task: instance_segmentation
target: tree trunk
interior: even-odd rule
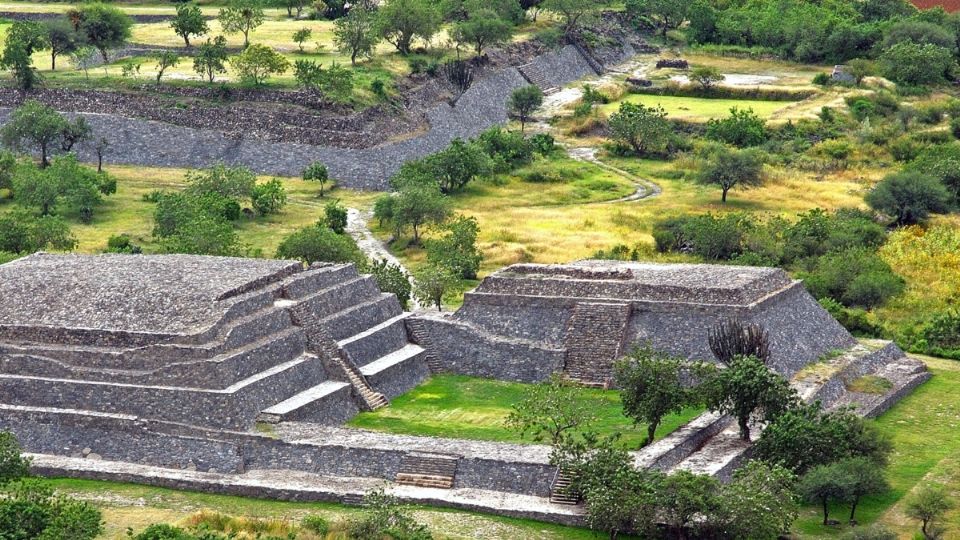
[[[724,187],[722,191],[722,203],[726,203],[727,201],[727,195],[730,188],[726,187]]]
[[[523,135],[525,128],[525,120],[524,116],[522,116],[520,117],[521,125],[521,132]]]
[[[182,37],[184,37],[185,43],[186,48],[190,48],[189,35],[190,34],[186,34]]]
[[[57,54],[56,52],[52,50],[51,53],[51,71],[55,71],[56,69],[56,58]]]
[[[646,446],[650,444],[654,441],[655,433],[658,427],[659,422],[651,422],[647,427],[647,437],[642,446]]]
[[[49,165],[47,157],[47,148],[46,144],[41,144],[41,168],[45,168]]]
[[[740,436],[741,440],[746,441],[750,441],[749,415],[748,417],[738,419],[738,424],[740,431]]]
[[[828,525],[829,521],[828,516],[828,501],[826,497],[822,498],[822,504],[823,512],[824,516],[823,525]]]
[[[855,512],[859,501],[859,497],[855,497],[852,502],[851,510],[849,520],[851,523],[854,522],[855,516]]]

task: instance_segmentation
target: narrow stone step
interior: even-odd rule
[[[306,407],[317,403],[343,391],[349,392],[349,384],[336,381],[326,381],[308,389],[262,411],[258,417],[258,421],[270,423],[276,423],[293,419],[297,411],[301,411]]]
[[[456,472],[459,464],[460,456],[453,455],[412,452],[403,456],[396,478],[397,483],[404,485],[450,489],[454,486]]]

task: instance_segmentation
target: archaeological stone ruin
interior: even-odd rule
[[[487,277],[453,314],[405,313],[394,295],[381,293],[374,279],[343,263],[303,267],[299,262],[178,255],[56,255],[39,253],[0,266],[0,430],[12,430],[33,458],[40,474],[117,480],[240,495],[353,503],[369,490],[386,484],[390,492],[404,500],[575,524],[582,522],[582,510],[558,492],[559,472],[549,464],[549,447],[373,433],[342,426],[360,411],[378,409],[439,371],[534,383],[559,372],[587,385],[609,386],[612,363],[639,342],[692,359],[709,360],[708,330],[720,321],[734,319],[762,325],[770,335],[770,363],[809,400],[819,399],[826,407],[853,406],[863,415],[878,415],[930,376],[921,362],[908,358],[893,343],[855,340],[795,281],[780,269],[587,261],[564,265],[515,264]],[[637,467],[700,472],[727,478],[750,452],[729,417],[706,413],[634,455]],[[892,382],[883,396],[848,391],[848,382],[872,373]]]

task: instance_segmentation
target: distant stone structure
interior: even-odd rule
[[[612,363],[637,342],[649,341],[654,347],[693,359],[710,360],[707,333],[716,322],[732,318],[760,324],[770,333],[771,365],[789,379],[805,400],[820,400],[826,407],[852,405],[865,415],[877,415],[930,376],[922,365],[888,342],[857,342],[781,269],[584,261],[567,265],[513,265],[486,278],[454,315],[411,315],[351,265],[316,265],[306,269],[297,262],[174,255],[35,255],[0,266],[0,430],[11,430],[32,455],[38,473],[128,481],[233,494],[349,503],[387,480],[390,492],[406,500],[573,524],[582,523],[582,509],[560,495],[565,478],[549,463],[549,447],[375,433],[338,427],[360,411],[379,408],[438,371],[533,382],[558,371],[589,385],[609,385]],[[633,454],[637,467],[692,471],[727,478],[750,452],[730,418],[707,412],[665,438]],[[867,374],[883,377],[892,384],[884,395],[850,392],[850,383]]]
[[[852,84],[856,82],[856,79],[850,71],[849,65],[836,65],[831,74],[831,80],[836,83],[847,84]]]

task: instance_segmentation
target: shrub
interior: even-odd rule
[[[446,270],[458,277],[464,279],[476,279],[483,257],[476,245],[477,237],[479,230],[476,219],[471,217],[458,216],[444,226],[447,234],[438,239],[431,239],[426,242],[427,258],[430,263]]]
[[[688,242],[692,252],[706,259],[715,260],[728,260],[741,253],[743,247],[744,231],[749,226],[748,221],[743,215],[730,213],[719,217],[712,214],[696,216],[685,221],[682,226],[682,238]]]
[[[939,84],[951,77],[956,66],[956,62],[951,51],[944,47],[928,43],[922,44],[909,41],[905,41],[894,45],[888,48],[881,54],[879,59],[881,68],[884,75],[895,82],[918,86],[924,85]]]
[[[886,176],[864,199],[874,209],[891,216],[897,225],[909,225],[925,221],[931,213],[942,213],[948,211],[953,198],[952,195],[939,179],[922,173],[907,171]]]
[[[913,138],[907,136],[903,136],[893,140],[888,143],[888,150],[893,158],[897,161],[904,163],[909,162],[917,158],[926,146]]]
[[[301,520],[301,525],[304,529],[322,536],[326,535],[329,531],[330,527],[329,522],[321,516],[315,515],[308,515]]]
[[[486,154],[492,158],[496,172],[505,172],[531,162],[535,146],[519,133],[508,131],[498,127],[493,127],[480,134],[476,139],[476,143]]]
[[[278,248],[276,256],[283,259],[297,259],[309,264],[316,262],[331,262],[342,263],[363,261],[363,257],[359,249],[350,237],[346,235],[338,234],[326,226],[310,226],[299,230],[284,238]]]
[[[852,116],[859,121],[862,121],[874,114],[876,110],[874,103],[867,99],[859,98],[849,105]]]
[[[125,234],[109,236],[106,252],[112,253],[138,254],[142,253],[142,248],[139,246],[133,243],[129,235]]]
[[[823,298],[819,300],[820,305],[825,309],[845,328],[854,335],[866,337],[872,337],[877,338],[883,336],[883,329],[877,325],[871,323],[865,310],[857,308],[848,308],[839,302],[831,298]]]
[[[329,201],[324,208],[324,217],[323,224],[337,234],[344,234],[348,223],[348,210],[338,201]]]
[[[936,349],[960,349],[960,311],[954,310],[948,310],[937,314],[925,326],[923,330],[923,336],[931,350]]]
[[[882,260],[874,251],[868,248],[854,248],[825,255],[818,260],[813,271],[804,275],[806,286],[815,298],[833,298],[846,306],[870,309],[881,305],[889,298],[901,293],[905,287],[905,281],[895,274],[887,263]]]
[[[812,80],[812,83],[819,86],[827,86],[831,85],[833,81],[831,76],[826,73],[821,72],[816,74]]]
[[[362,272],[372,274],[382,292],[391,293],[397,296],[398,300],[403,308],[407,309],[412,293],[412,286],[409,277],[399,265],[389,263],[386,259],[370,262],[363,266]]]
[[[960,139],[960,118],[956,117],[951,118],[950,125],[950,130],[952,135],[956,138]]]
[[[286,192],[280,180],[275,178],[267,182],[259,184],[255,186],[251,195],[252,206],[259,214],[264,215],[278,213],[285,205],[287,201],[287,197]]]
[[[281,74],[287,71],[290,66],[289,61],[283,56],[267,46],[259,44],[251,44],[242,53],[230,59],[230,63],[237,71],[241,80],[245,83],[259,86],[264,83],[269,76]]]
[[[552,155],[556,149],[556,145],[554,137],[552,135],[545,133],[539,133],[530,138],[530,142],[533,146],[536,152],[544,156]]]
[[[707,122],[706,136],[711,139],[742,148],[762,145],[768,137],[764,121],[755,114],[752,109],[740,109],[734,106],[730,112],[730,116],[722,119],[712,119]]]
[[[10,482],[29,476],[29,472],[30,460],[21,456],[22,450],[17,439],[12,433],[4,431],[0,431],[0,487]]]

